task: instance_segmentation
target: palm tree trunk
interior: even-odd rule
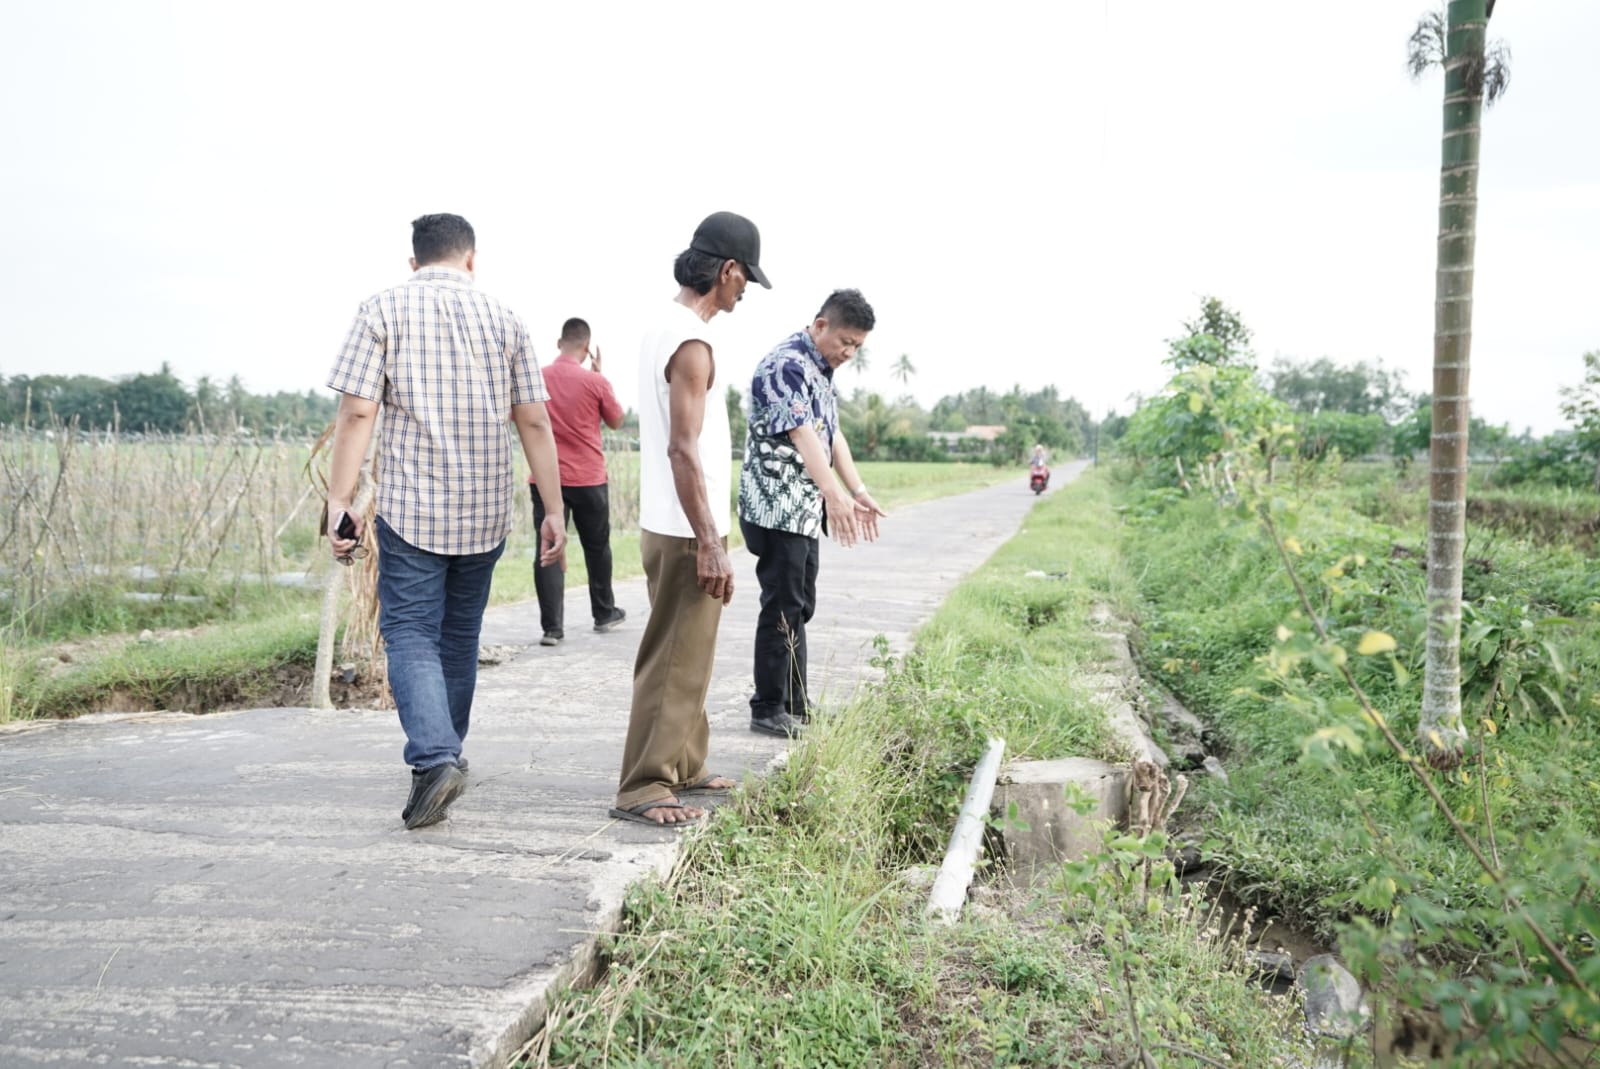
[[[1460,634],[1464,525],[1468,464],[1469,378],[1477,190],[1487,16],[1485,0],[1449,0],[1447,19],[1434,350],[1428,555],[1428,620],[1424,691],[1418,734],[1421,750],[1435,767],[1452,767],[1459,762],[1464,737],[1461,712]]]

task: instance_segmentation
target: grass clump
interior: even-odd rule
[[[1117,754],[1103,713],[1076,680],[1101,656],[1088,606],[1133,589],[1118,563],[1105,484],[1091,480],[1050,497],[1031,514],[1027,529],[956,590],[900,664],[884,660],[886,679],[848,707],[821,716],[783,769],[746,789],[689,839],[670,878],[631,890],[623,930],[604,943],[608,966],[597,987],[560,996],[519,1065],[727,1067],[1114,1065],[1134,1051],[1132,1021],[1118,987],[1131,985],[1148,1041],[1230,1053],[1237,1064],[1266,1065],[1289,1050],[1272,1011],[1218,947],[1205,945],[1200,917],[1175,911],[1167,917],[1133,893],[1132,872],[1109,855],[1075,875],[1076,883],[965,916],[954,928],[931,927],[921,916],[928,891],[916,874],[940,859],[971,768],[990,734],[1005,736],[1011,755]],[[1116,966],[1107,931],[1151,945],[1150,962]],[[1056,572],[1063,578],[1029,578],[1029,571]]]
[[[156,709],[184,709],[197,712],[264,701],[281,703],[286,688],[297,695],[303,685],[304,669],[315,662],[317,623],[311,614],[285,615],[251,622],[250,626],[205,628],[193,633],[127,643],[113,656],[92,657],[47,673],[36,665],[22,665],[12,681],[13,716],[20,720],[47,711],[50,716],[63,717],[94,711],[132,711]]]

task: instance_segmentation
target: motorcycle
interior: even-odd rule
[[[1030,475],[1030,489],[1037,495],[1041,494],[1047,488],[1049,479],[1049,470],[1047,466],[1037,465],[1031,468]]]

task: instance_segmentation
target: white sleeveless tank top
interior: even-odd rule
[[[659,326],[645,333],[639,358],[640,468],[640,527],[659,534],[688,538],[695,536],[679,500],[667,452],[670,426],[670,386],[665,377],[667,362],[685,340],[700,340],[711,346],[714,363],[720,361],[711,324],[674,300],[659,319]],[[715,375],[706,400],[704,419],[699,439],[699,458],[704,475],[707,501],[719,535],[726,538],[731,528],[731,445],[722,374]]]

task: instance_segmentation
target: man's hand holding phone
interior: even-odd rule
[[[330,528],[328,536],[334,558],[341,563],[348,565],[367,555],[367,548],[361,544],[364,525],[361,518],[345,508],[335,510],[330,502]]]

